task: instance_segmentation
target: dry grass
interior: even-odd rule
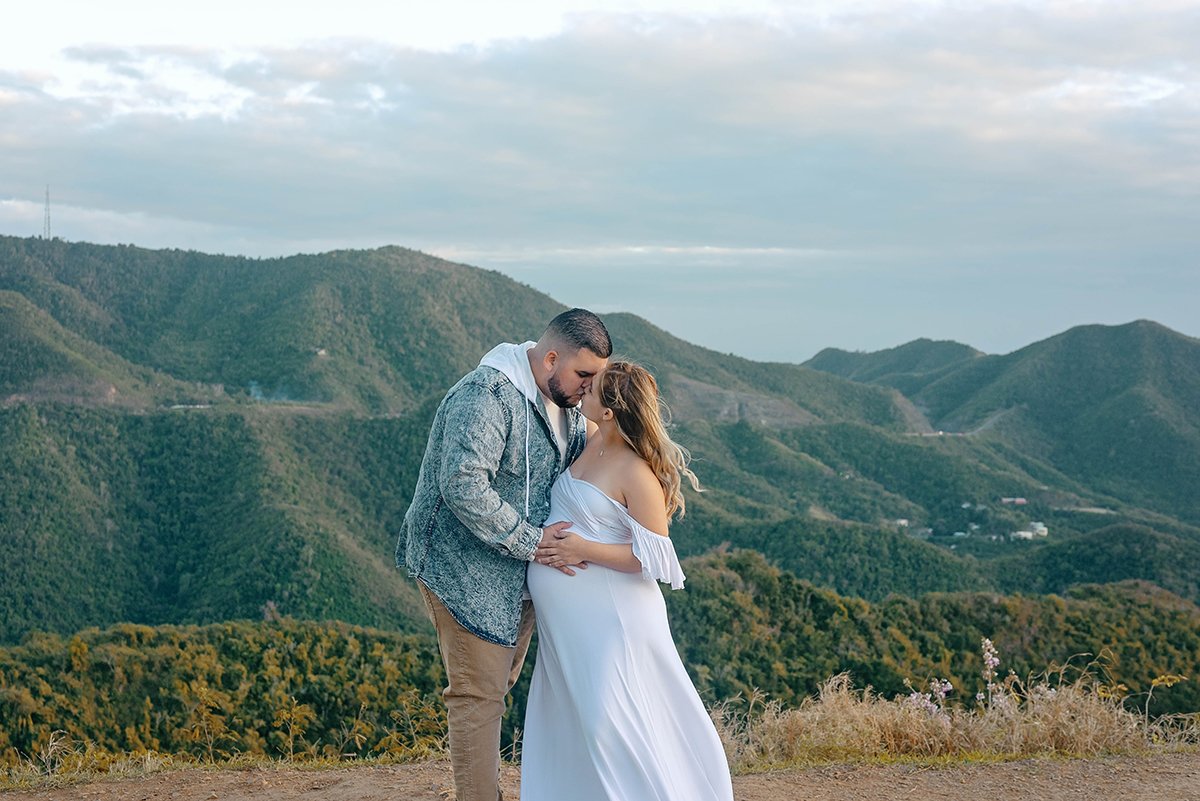
[[[734,771],[744,773],[785,765],[843,762],[914,760],[935,762],[1004,760],[1040,756],[1094,756],[1104,754],[1131,754],[1200,746],[1200,717],[1193,715],[1150,720],[1143,714],[1128,710],[1119,694],[1085,668],[1075,680],[1067,681],[1064,668],[1025,684],[1011,674],[973,708],[947,703],[935,688],[888,700],[870,689],[855,689],[846,673],[828,679],[815,697],[807,698],[798,708],[786,709],[759,696],[727,702],[711,710]]]
[[[222,770],[237,769],[258,769],[319,770],[345,767],[349,764],[360,765],[405,764],[446,758],[446,752],[433,747],[401,753],[351,759],[323,756],[308,752],[296,753],[294,757],[271,758],[265,755],[238,753],[215,760],[210,760],[185,754],[168,754],[152,751],[133,754],[116,754],[98,749],[89,743],[73,743],[57,731],[39,752],[15,767],[0,768],[0,790],[64,786],[92,781],[102,778],[137,778],[180,769]]]
[[[105,776],[119,778],[145,776],[197,763],[192,757],[148,752],[136,754],[116,754],[96,748],[88,743],[74,743],[61,732],[54,732],[46,743],[33,755],[18,765],[0,770],[0,789],[11,789],[65,785]]]

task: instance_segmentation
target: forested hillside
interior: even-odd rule
[[[0,237],[0,543],[0,644],[118,624],[209,624],[279,615],[298,621],[336,621],[404,635],[428,632],[415,587],[394,565],[393,549],[436,405],[447,387],[497,342],[533,338],[562,304],[501,275],[396,247],[259,260],[196,253]],[[1142,611],[1185,602],[1149,587],[1156,584],[1191,602],[1200,600],[1196,503],[1200,358],[1196,341],[1150,323],[1077,329],[1006,356],[985,356],[957,343],[916,342],[879,355],[826,353],[816,362],[841,376],[799,365],[763,364],[691,345],[631,314],[605,315],[619,353],[645,361],[659,376],[678,440],[690,449],[705,492],[689,496],[689,515],[672,530],[681,555],[716,559],[715,577],[737,562],[746,588],[811,581],[804,604],[830,589],[872,615],[936,591],[1080,595],[1067,606],[1106,622],[1117,608],[1143,622],[1103,641],[1138,651],[1142,673],[1167,669],[1158,644],[1175,637],[1175,618]],[[1023,648],[1042,642],[1029,667],[1062,645],[1083,643],[1084,624],[1061,622],[1062,600],[1031,597],[1013,601]],[[758,652],[728,658],[777,677],[771,691],[797,693],[825,678],[826,661],[804,666]],[[907,661],[866,648],[861,679],[891,689]],[[787,603],[766,615],[779,630],[839,631],[833,618],[789,620]],[[730,631],[725,623],[697,620],[688,636],[689,660],[703,667],[706,637]],[[943,633],[968,612],[936,605],[920,626]],[[917,649],[931,659],[968,650],[968,639]],[[761,680],[700,677],[718,692],[736,691]],[[905,627],[873,623],[872,642],[900,641]],[[704,598],[709,562],[701,570],[685,598]],[[803,648],[840,647],[849,631]],[[757,551],[749,556],[713,557],[730,548]],[[1049,536],[1017,539],[1039,523]]]
[[[967,345],[955,342],[919,339],[900,346],[871,353],[849,352],[834,348],[825,348],[804,364],[808,367],[862,382],[892,386],[911,396],[929,383],[972,360],[986,355]]]
[[[441,666],[432,637],[326,623],[274,619],[190,627],[124,625],[67,636],[35,635],[21,646],[0,648],[0,764],[10,764],[57,730],[112,752],[152,750],[209,757],[231,754],[416,755],[438,741],[444,728]],[[1139,584],[1082,587],[1065,597],[1029,598],[974,592],[891,598],[875,605],[818,588],[774,567],[751,550],[686,560],[687,589],[667,594],[674,633],[685,662],[703,696],[711,703],[758,691],[793,705],[830,676],[847,670],[859,687],[870,685],[889,698],[936,677],[950,680],[957,698],[969,701],[982,688],[980,638],[992,638],[1000,653],[1002,674],[1012,669],[1022,679],[1071,661],[1062,678],[1069,683],[1097,657],[1090,670],[1127,699],[1129,709],[1143,709],[1153,679],[1168,672],[1195,676],[1200,666],[1200,608],[1167,593]],[[1186,682],[1154,694],[1153,713],[1200,708],[1200,687]],[[519,709],[526,695],[532,658],[514,695]],[[520,726],[520,714],[507,718],[507,738]]]
[[[19,294],[64,329],[129,363],[222,391],[232,399],[256,398],[317,404],[362,414],[404,413],[441,394],[497,342],[534,339],[551,317],[566,308],[549,297],[504,276],[397,247],[258,260],[196,253],[0,237],[0,289]],[[612,315],[611,324],[619,351],[650,361],[668,384],[677,376],[699,382],[694,396],[720,389],[812,419],[863,419],[886,427],[903,424],[892,394],[791,365],[768,366],[690,345],[630,315]],[[0,375],[5,383],[38,374],[53,375],[58,365],[24,364],[20,375]]]
[[[891,351],[840,358],[827,354],[808,362],[812,367],[901,390],[924,412],[935,428],[1002,441],[1042,458],[1072,479],[1131,504],[1144,506],[1200,524],[1200,426],[1200,341],[1145,320],[1118,326],[1081,326],[1006,355],[949,359],[939,368],[936,360],[921,373],[888,372],[898,355]],[[936,343],[912,343],[895,351],[929,352]]]
[[[0,488],[7,559],[0,561],[0,584],[22,590],[0,594],[3,639],[11,641],[32,628],[63,632],[118,621],[143,623],[204,622],[258,616],[267,602],[295,617],[343,620],[407,630],[420,618],[420,602],[413,587],[392,565],[394,538],[408,500],[427,432],[426,420],[273,413],[271,407],[128,414],[99,409],[23,404],[0,410],[0,469],[6,477]]]
[[[22,591],[0,594],[4,640],[13,642],[32,629],[68,632],[110,622],[198,623],[257,616],[268,602],[287,615],[409,630],[424,625],[414,587],[392,566],[395,538],[410,496],[432,409],[403,418],[301,413],[268,405],[137,414],[56,404],[19,404],[0,410],[3,532],[8,558],[0,562],[0,582]],[[847,594],[879,600],[890,594],[989,588],[1028,592],[1061,591],[1074,583],[1144,578],[1196,600],[1195,539],[1186,526],[1139,525],[1130,536],[1106,534],[1100,549],[1088,538],[1093,516],[1055,512],[1026,475],[995,472],[951,441],[891,436],[859,427],[820,426],[780,433],[745,423],[681,425],[679,436],[693,448],[706,493],[691,496],[691,513],[675,527],[676,548],[687,556],[727,543],[757,549],[795,574]],[[1035,513],[1055,527],[1055,537],[1039,543],[991,543],[975,557],[948,548],[949,537],[918,539],[889,522],[893,516],[950,528],[978,520],[998,531],[1011,530]],[[961,502],[1025,490],[1035,499],[1027,511],[962,509]],[[1155,544],[1140,560],[1120,556],[1143,541]]]

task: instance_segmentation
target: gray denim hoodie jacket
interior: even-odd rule
[[[441,600],[461,625],[484,640],[511,647],[517,642],[527,562],[532,560],[550,509],[550,489],[560,474],[581,452],[586,442],[586,425],[578,409],[563,410],[568,429],[565,454],[560,453],[526,354],[535,343],[501,344],[484,356],[479,366],[450,389],[435,415],[412,502],[406,513],[396,552],[397,566],[403,566]]]

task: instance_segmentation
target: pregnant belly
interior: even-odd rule
[[[626,629],[634,618],[647,618],[661,622],[664,631],[666,622],[665,604],[656,582],[643,579],[639,573],[624,573],[596,565],[577,571],[575,576],[568,576],[556,569],[530,562],[527,575],[529,589],[535,608],[540,634],[570,631],[598,635],[613,628]]]
[[[575,576],[569,576],[559,570],[532,561],[527,568],[527,581],[530,593],[535,605],[574,603],[580,594],[591,594],[597,590],[596,584],[605,584],[608,577],[602,574],[614,572],[601,566],[590,565],[585,569],[575,568]]]

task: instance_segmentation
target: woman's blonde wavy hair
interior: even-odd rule
[[[668,520],[678,512],[680,519],[687,513],[681,482],[685,477],[695,491],[702,491],[697,477],[688,467],[691,456],[686,449],[671,440],[666,428],[670,411],[660,397],[657,382],[644,367],[626,360],[616,360],[609,363],[600,376],[599,399],[603,406],[613,411],[616,424],[624,440],[653,470],[664,490]]]

